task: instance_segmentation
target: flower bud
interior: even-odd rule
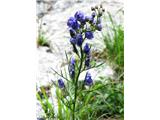
[[[71,37],[70,40],[71,44],[76,44],[76,39]]]
[[[98,9],[98,6],[96,4],[95,9]]]
[[[100,8],[99,11],[99,16],[102,16],[102,8]]]
[[[84,83],[85,81],[85,85],[90,86],[93,84],[93,79],[92,81],[91,74],[88,72],[87,71],[85,78]]]
[[[88,68],[86,69],[90,68],[90,53],[88,53],[86,57],[85,64],[85,66]]]
[[[90,10],[95,11],[95,8],[93,7],[90,8],[92,9]]]
[[[103,8],[103,6],[104,5],[100,4],[100,8]]]
[[[81,11],[77,11],[74,16],[77,20],[81,22],[82,20],[83,22],[84,15],[85,14]]]
[[[94,37],[92,32],[91,31],[87,31],[86,33],[85,31],[85,37],[88,39],[93,39]]]
[[[64,88],[65,87],[64,83],[62,79],[60,79],[59,78],[58,83],[59,88]]]
[[[102,12],[105,12],[105,9],[103,7]]]
[[[101,24],[97,24],[97,30],[100,31],[102,30],[102,25]]]
[[[83,41],[83,37],[82,34],[77,34],[76,39],[78,47],[79,46],[81,46]]]
[[[90,50],[90,48],[87,42],[84,47],[84,52],[85,54],[89,54]]]

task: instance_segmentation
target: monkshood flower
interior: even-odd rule
[[[101,31],[102,29],[102,25],[101,24],[97,24],[97,26],[96,26],[98,31]]]
[[[77,29],[79,28],[79,25],[76,19],[77,18],[71,17],[68,19],[67,25],[72,28],[76,30]]]
[[[71,44],[76,44],[76,38],[74,37],[75,38],[70,38],[70,40]]]
[[[92,16],[85,16],[85,21],[88,22],[92,23],[94,21],[94,17]]]
[[[90,48],[87,42],[84,47],[84,50],[83,50],[85,54],[89,54],[90,52]]]
[[[93,81],[90,73],[88,72],[87,71],[84,82],[86,84],[84,85],[91,86],[93,83]]]
[[[59,88],[64,88],[65,87],[64,83],[62,79],[60,79],[59,78],[58,83]]]
[[[88,39],[93,39],[94,38],[93,33],[94,32],[88,31],[85,32],[85,37]]]
[[[71,64],[74,65],[75,65],[75,60],[73,56],[71,59]]]
[[[72,57],[69,65],[69,74],[71,78],[74,78],[75,74],[75,61],[74,57]]]
[[[59,88],[63,88],[68,87],[72,89],[68,89],[66,88],[64,92],[65,92],[69,95],[67,95],[70,99],[67,98],[67,102],[66,100],[64,101],[66,106],[72,110],[71,112],[72,116],[72,120],[75,120],[76,118],[76,114],[75,116],[76,111],[80,109],[77,103],[79,99],[79,91],[83,91],[84,85],[89,86],[93,85],[93,82],[91,74],[88,71],[86,74],[83,82],[85,83],[83,84],[79,84],[80,76],[82,72],[87,70],[93,66],[89,65],[91,64],[91,48],[89,44],[88,45],[87,40],[90,40],[94,38],[94,32],[97,31],[101,31],[102,29],[101,21],[101,17],[104,11],[102,5],[100,7],[96,6],[91,8],[92,12],[90,15],[86,15],[81,11],[77,11],[74,15],[74,16],[69,18],[67,22],[68,29],[70,34],[70,42],[73,48],[73,52],[74,52],[76,56],[75,58],[72,56],[69,62],[68,69],[68,71],[70,78],[63,76],[63,72],[60,74],[56,73],[59,75],[68,82],[70,82],[73,84],[65,84],[67,85],[66,87],[62,79],[60,79],[58,80],[58,84]],[[68,56],[66,55],[67,60],[68,60]],[[82,102],[83,104],[83,101],[79,101]],[[75,59],[76,57],[76,61]]]
[[[92,7],[92,11],[91,15],[86,15],[81,11],[77,11],[74,15],[74,17],[70,17],[67,22],[67,24],[69,28],[70,36],[71,36],[70,41],[73,46],[74,50],[75,53],[78,54],[77,50],[76,46],[81,47],[85,39],[85,38],[90,40],[94,38],[94,33],[96,30],[100,31],[102,30],[101,19],[102,14],[104,11],[101,5],[101,7],[95,6],[97,7]]]
[[[77,45],[80,46],[81,46],[83,41],[83,37],[82,34],[77,34],[76,37]]]
[[[74,16],[78,21],[83,22],[84,20],[84,13],[81,11],[77,11]]]

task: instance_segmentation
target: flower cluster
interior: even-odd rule
[[[77,81],[82,68],[84,68],[87,70],[92,66],[90,65],[91,59],[91,47],[87,41],[85,43],[84,42],[86,40],[92,40],[94,37],[94,32],[96,31],[100,31],[102,30],[102,26],[101,19],[102,15],[105,10],[103,8],[101,4],[100,7],[96,6],[91,8],[92,12],[90,16],[86,15],[81,11],[77,11],[73,16],[68,19],[67,24],[70,35],[70,43],[71,43],[73,47],[73,51],[78,55],[80,59],[80,63],[81,64],[77,65],[77,62],[75,62],[75,58],[73,57],[71,57],[68,69],[70,77],[72,80]],[[90,73],[86,71],[86,75],[84,79],[84,84],[88,86],[91,86],[93,83],[93,81]],[[64,83],[62,79],[58,79],[58,84],[60,88],[64,88]],[[75,82],[75,87],[77,84],[77,82]],[[84,45],[82,44],[84,43]],[[76,67],[78,66],[78,68]]]
[[[77,11],[74,16],[75,17],[70,17],[67,22],[67,26],[69,27],[70,36],[71,36],[70,40],[71,44],[78,45],[76,46],[81,46],[83,42],[85,39],[86,38],[90,40],[94,38],[94,36],[93,32],[97,30],[100,31],[102,30],[101,19],[102,14],[104,11],[104,10],[101,5],[99,9],[97,5],[96,7],[92,8],[94,7],[90,8],[92,9],[92,14],[89,16],[85,15],[82,11]]]

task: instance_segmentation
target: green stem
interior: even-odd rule
[[[79,70],[76,78],[75,87],[75,92],[74,97],[73,108],[72,115],[72,119],[75,120],[75,111],[76,103],[77,95],[78,83],[79,75],[80,75],[83,62],[83,56],[82,45],[80,48],[81,56]]]

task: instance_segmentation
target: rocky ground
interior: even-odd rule
[[[103,6],[106,10],[106,13],[109,12],[114,16],[115,14],[117,18],[114,19],[118,22],[117,23],[123,22],[123,16],[119,15],[116,15],[118,10],[122,9],[123,7],[123,0],[37,0],[37,32],[40,28],[45,34],[45,38],[46,37],[50,44],[50,47],[39,47],[37,48],[38,56],[38,69],[37,82],[37,86],[40,86],[49,84],[52,80],[54,81],[58,79],[58,75],[57,77],[50,68],[53,68],[58,71],[66,67],[65,56],[65,52],[66,50],[67,54],[71,54],[72,48],[72,46],[70,46],[69,38],[69,34],[67,28],[66,22],[69,17],[74,15],[74,14],[77,10],[81,10],[85,13],[90,14],[90,10],[91,6],[93,6],[103,4]],[[91,73],[92,73],[94,79],[98,79],[99,76],[104,76],[108,77],[113,75],[113,72],[111,68],[106,64],[105,64],[100,68],[102,69],[92,69]],[[96,33],[96,35],[93,41],[90,42],[92,42],[94,51],[102,51],[104,48],[104,46],[101,33]],[[39,105],[39,103],[37,103],[37,116],[39,116],[41,109]],[[81,78],[83,79],[84,75],[82,74]],[[107,30],[104,27],[103,31]],[[105,27],[105,23],[104,21],[104,25]],[[56,105],[56,101],[54,104]]]

